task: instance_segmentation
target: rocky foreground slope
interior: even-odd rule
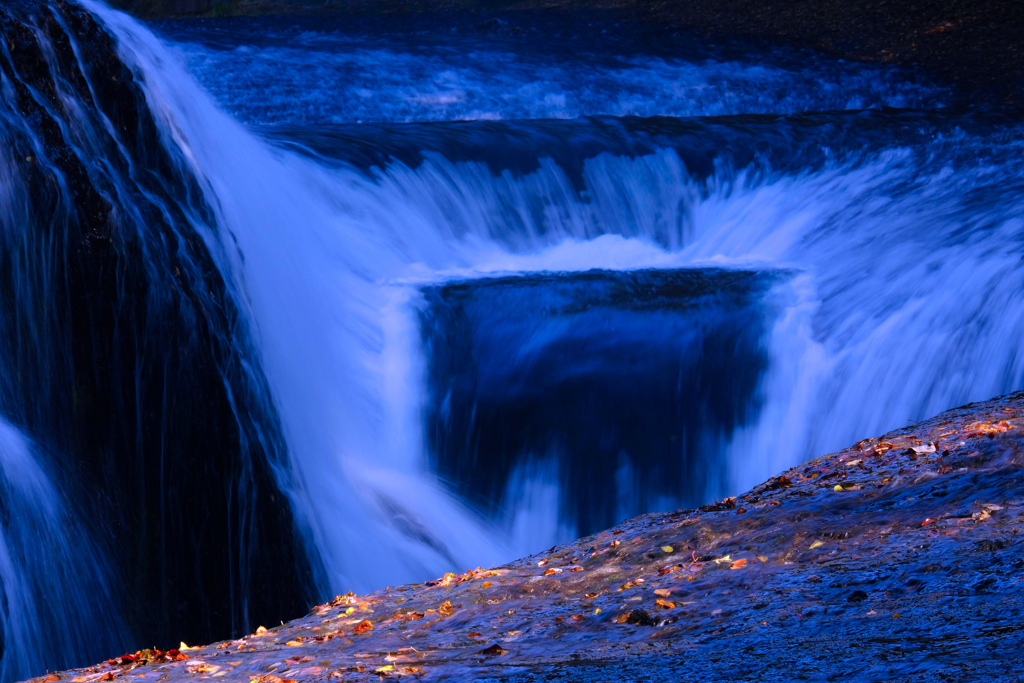
[[[738,497],[690,510],[638,517],[606,531],[500,567],[449,574],[428,583],[389,588],[367,596],[344,595],[314,609],[307,617],[236,640],[166,652],[144,651],[37,681],[211,680],[277,683],[282,681],[471,680],[1022,680],[1024,631],[1024,447],[1024,391],[984,403],[968,405],[796,467]]]

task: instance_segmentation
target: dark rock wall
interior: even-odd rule
[[[258,362],[228,288],[195,224],[218,229],[198,183],[176,153],[166,148],[134,74],[117,58],[115,42],[87,12],[61,0],[51,5],[19,0],[0,5],[0,165],[8,189],[0,233],[0,409],[51,454],[64,486],[119,571],[121,605],[139,647],[213,641],[302,614],[313,597],[312,568],[271,468],[286,465],[287,454]]]

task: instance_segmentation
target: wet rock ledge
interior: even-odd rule
[[[738,497],[690,510],[640,516],[606,531],[500,567],[475,570],[362,596],[348,594],[313,609],[307,617],[239,639],[167,653],[143,652],[37,681],[210,680],[278,683],[282,681],[475,680],[948,680],[1012,680],[1024,662],[1024,545],[1024,391],[983,403],[971,404],[793,468]]]

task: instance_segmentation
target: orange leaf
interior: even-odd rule
[[[353,631],[356,635],[368,632],[373,630],[373,624],[368,620],[364,620],[356,625]]]
[[[656,602],[657,605],[664,608],[669,609],[675,608],[676,604],[673,602],[665,600],[659,597]]]

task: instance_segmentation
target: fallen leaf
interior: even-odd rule
[[[665,600],[662,598],[658,598],[655,603],[660,607],[668,609],[672,609],[676,607],[676,604],[673,602]]]
[[[584,594],[584,598],[588,599],[592,599],[597,598],[599,594],[594,592],[591,592]]]
[[[379,667],[373,671],[376,673],[385,673],[390,672],[394,670],[394,666],[390,664]]]
[[[493,584],[493,582],[489,581],[485,581],[481,586],[482,589],[486,589],[490,588]]]
[[[480,655],[491,656],[499,656],[505,654],[507,651],[498,644],[494,644],[476,653]]]
[[[559,568],[547,568],[543,573],[544,576],[548,576],[560,573],[562,573],[563,570]]]
[[[809,549],[813,550],[824,545],[825,544],[821,541],[815,541],[810,545]]]
[[[667,545],[661,547],[661,550],[666,553],[673,553],[675,549],[671,546]]]
[[[736,570],[734,569],[739,569],[743,567],[748,563],[746,558],[737,560],[732,564],[731,569]]]
[[[841,485],[837,484],[836,484],[833,489],[834,491],[839,492],[843,491],[844,489]]]
[[[263,626],[261,624],[256,630],[254,635],[257,636],[261,636],[267,633],[268,630]],[[181,649],[187,649],[185,648],[178,648]]]
[[[768,561],[768,557],[764,556],[757,556],[757,558],[760,562],[765,563],[769,562]]]
[[[373,630],[373,624],[368,620],[364,620],[358,624],[354,628],[352,633],[359,634],[365,633]]]
[[[663,588],[654,590],[654,593],[662,597],[669,597],[672,593],[671,589]]]

